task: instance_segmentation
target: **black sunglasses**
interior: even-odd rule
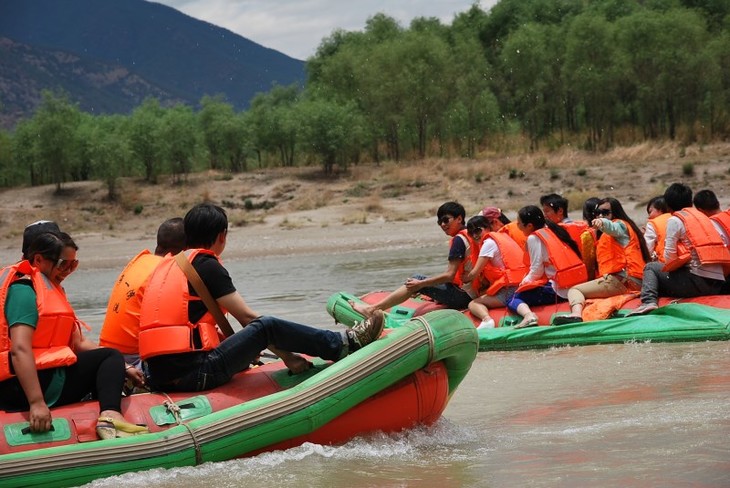
[[[437,220],[437,224],[440,225],[444,225],[449,224],[453,219],[454,221],[454,217],[448,216],[444,216]]]
[[[605,216],[613,214],[611,209],[596,209],[596,215],[600,215]]]

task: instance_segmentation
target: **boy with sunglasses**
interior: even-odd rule
[[[463,283],[462,277],[470,271],[473,265],[471,247],[475,244],[467,232],[465,224],[465,208],[457,202],[446,202],[437,209],[437,224],[445,234],[451,237],[448,258],[448,265],[443,272],[435,276],[428,277],[424,275],[417,274],[407,279],[404,284],[395,290],[378,303],[371,305],[350,302],[351,308],[365,317],[371,316],[375,311],[384,310],[404,302],[409,298],[417,294],[425,295],[448,308],[460,310],[466,309],[472,299],[476,297],[470,283]]]

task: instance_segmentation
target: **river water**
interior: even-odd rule
[[[730,342],[675,344],[636,343],[617,345],[560,348],[537,351],[480,353],[466,379],[454,395],[441,420],[429,428],[419,428],[392,436],[378,435],[353,440],[342,446],[309,445],[248,458],[194,467],[133,473],[92,483],[93,487],[227,487],[250,486],[288,487],[319,486],[348,487],[651,487],[730,487]],[[324,327],[335,325],[324,309],[326,300],[334,291],[345,290],[360,294],[376,289],[392,289],[414,272],[433,273],[444,269],[444,248],[429,246],[416,249],[397,249],[226,262],[236,284],[254,310]],[[80,316],[92,326],[91,336],[98,334],[108,294],[119,270],[79,270],[66,281],[67,291]]]

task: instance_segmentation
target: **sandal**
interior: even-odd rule
[[[527,327],[538,326],[538,318],[536,314],[532,313],[528,313],[521,322],[514,326],[514,329],[526,328]]]
[[[110,417],[99,417],[97,421],[96,432],[100,439],[105,440],[149,433],[148,427],[134,424],[120,420],[116,420]]]

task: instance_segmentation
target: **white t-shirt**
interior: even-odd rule
[[[667,234],[665,240],[665,248],[664,252],[665,262],[668,263],[677,257],[677,246],[678,242],[682,242],[686,248],[690,250],[690,260],[688,264],[691,273],[707,278],[723,281],[726,279],[723,273],[722,265],[716,264],[701,264],[697,254],[686,234],[686,229],[682,220],[679,217],[673,216],[667,220]],[[726,237],[723,241],[727,246]]]

